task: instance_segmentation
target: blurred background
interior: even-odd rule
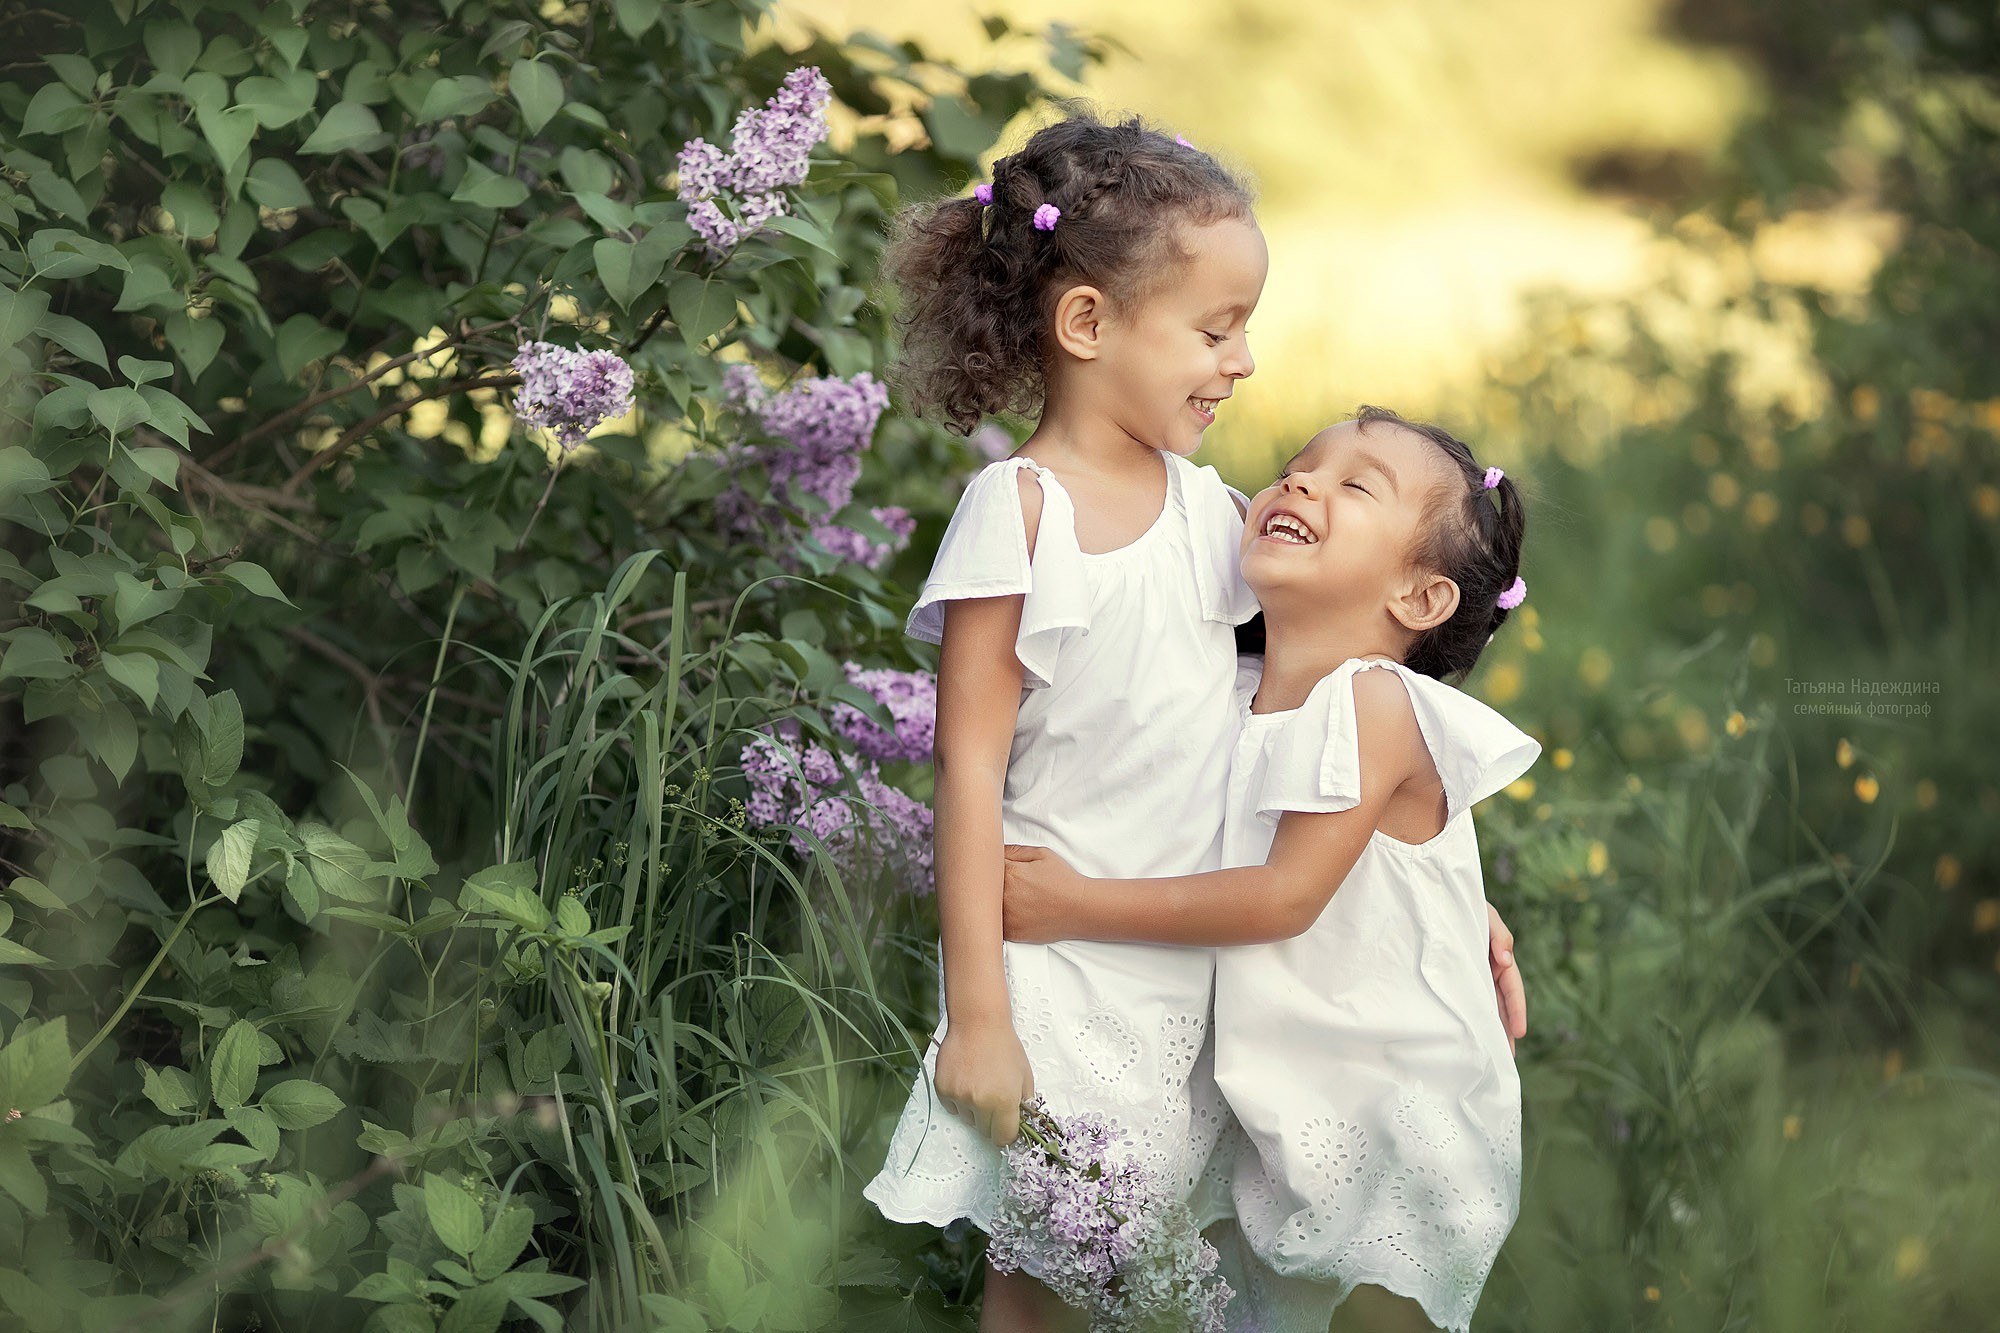
[[[1273,267],[1250,332],[1259,367],[1212,430],[1202,457],[1251,490],[1317,429],[1369,401],[1440,421],[1525,484],[1531,497],[1526,604],[1466,685],[1545,742],[1538,768],[1478,813],[1492,899],[1515,929],[1532,998],[1520,1062],[1528,1104],[1524,1211],[1488,1284],[1477,1325],[1492,1329],[1948,1329],[1998,1327],[2000,1201],[2000,888],[1996,888],[1996,592],[2000,178],[2000,32],[1991,6],[1514,0],[1482,5],[1089,0],[963,8],[909,0],[781,5],[769,38],[796,49],[820,32],[916,41],[971,73],[1034,69],[1108,112],[1135,111],[1243,168],[1255,179]],[[1048,112],[983,121],[974,86],[941,70],[924,95],[848,123],[916,148],[996,135],[980,166],[1015,148]]]

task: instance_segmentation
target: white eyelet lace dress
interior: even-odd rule
[[[911,635],[938,642],[947,599],[1026,594],[1016,651],[1026,676],[1002,798],[1002,829],[1006,842],[1051,847],[1086,875],[1125,878],[1175,875],[1219,868],[1229,754],[1240,722],[1233,627],[1258,609],[1235,571],[1242,519],[1215,470],[1163,452],[1169,479],[1167,503],[1148,532],[1118,551],[1085,554],[1076,543],[1073,502],[1053,473],[1022,456],[1000,460],[976,474],[960,501],[907,628]],[[1033,1069],[1035,1091],[1059,1114],[1094,1109],[1116,1126],[1116,1148],[1161,1170],[1187,1194],[1210,1154],[1220,1120],[1194,1121],[1188,1088],[1204,1046],[1214,950],[1145,943],[1001,943],[1013,1022]],[[1002,1152],[970,1123],[942,1109],[934,1090],[936,1053],[949,1024],[939,943],[938,1022],[881,1169],[862,1191],[888,1219],[943,1226],[963,1216],[989,1234],[1001,1187]],[[1035,473],[1044,498],[1032,560],[1026,542],[1017,471]]]
[[[1489,1271],[1519,1209],[1521,1110],[1519,1080],[1494,997],[1488,954],[1489,924],[1471,808],[1525,772],[1541,753],[1539,743],[1471,695],[1385,658],[1351,658],[1320,681],[1299,709],[1250,713],[1262,662],[1245,657],[1237,686],[1244,719],[1233,758],[1225,830],[1225,865],[1263,863],[1282,812],[1349,810],[1361,797],[1351,677],[1365,669],[1387,669],[1402,677],[1444,788],[1448,811],[1444,830],[1422,845],[1376,833],[1313,926],[1287,941],[1216,949],[1212,1088],[1196,1087],[1198,1105],[1220,1094],[1231,1114],[1193,1202],[1203,1225],[1234,1212],[1236,1223],[1208,1233],[1223,1253],[1222,1273],[1241,1294],[1229,1303],[1229,1327],[1280,1333],[1324,1333],[1334,1309],[1358,1284],[1373,1283],[1418,1301],[1434,1325],[1465,1333]]]

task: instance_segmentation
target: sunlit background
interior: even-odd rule
[[[1051,23],[1106,37],[1115,45],[1103,67],[1064,86],[1110,113],[1140,113],[1247,171],[1257,189],[1273,266],[1250,332],[1260,368],[1211,431],[1208,457],[1254,467],[1365,401],[1449,416],[1475,437],[1477,389],[1525,330],[1523,296],[1540,289],[1640,298],[1674,273],[1695,283],[1694,300],[1716,299],[1745,268],[1841,294],[1864,290],[1898,222],[1873,208],[1864,162],[1856,161],[1846,194],[1754,232],[1748,245],[1720,256],[1655,233],[1662,192],[1716,161],[1763,94],[1750,61],[1662,33],[1660,5],[1639,0],[1600,4],[1521,0],[1474,6],[1429,0],[1387,6],[1346,0],[1303,6],[1263,1],[1225,8],[1193,3],[1003,3],[980,9],[913,0],[815,1],[781,9],[774,39],[795,45],[810,25],[826,32],[871,31],[893,42],[911,37],[969,71],[1039,67]],[[1821,390],[1798,354],[1798,332],[1711,327],[1690,334],[1754,346],[1762,392],[1811,398]],[[1040,121],[1025,115],[982,160],[1012,152]],[[984,19],[1002,17],[1015,31],[993,42]],[[959,81],[940,72],[937,92]]]

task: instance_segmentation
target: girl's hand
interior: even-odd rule
[[[1518,1037],[1524,1036],[1526,1031],[1526,1004],[1524,987],[1520,971],[1513,958],[1514,937],[1489,901],[1489,961],[1495,983],[1500,1012],[1512,1054]]]
[[[1009,1020],[949,1023],[936,1057],[934,1084],[943,1108],[973,1125],[999,1147],[1004,1147],[1018,1136],[1021,1104],[1033,1095],[1033,1069]]]
[[[1019,942],[1046,943],[1067,938],[1058,928],[1061,906],[1073,900],[1087,880],[1048,847],[1004,845],[1003,938]]]

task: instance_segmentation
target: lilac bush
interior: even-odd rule
[[[728,153],[698,137],[689,141],[678,154],[678,196],[689,207],[688,222],[714,252],[723,254],[789,208],[783,190],[806,180],[811,149],[826,137],[831,85],[816,67],[801,67],[787,75],[777,93],[762,106],[743,109],[734,124]]]
[[[740,764],[750,789],[745,813],[753,826],[797,825],[826,846],[844,880],[867,882],[884,873],[908,892],[925,893],[932,889],[931,809],[883,779],[873,760],[839,755],[816,743],[802,743],[797,724],[783,721],[770,730],[758,733],[744,747]],[[790,834],[790,847],[801,856],[811,855],[811,845],[800,831]]]
[[[906,545],[916,526],[913,517],[901,507],[876,507],[871,513],[891,534],[891,542],[880,542],[825,517],[848,505],[862,470],[861,453],[868,448],[876,426],[889,401],[888,388],[865,371],[848,380],[835,376],[806,377],[774,393],[766,387],[754,366],[738,363],[724,369],[721,390],[722,403],[756,425],[756,432],[769,440],[739,443],[728,450],[732,460],[761,466],[770,482],[772,502],[779,512],[807,517],[812,537],[834,555],[876,568]],[[741,536],[770,537],[775,515],[767,512],[738,485],[716,499],[718,514],[730,530]],[[823,509],[809,513],[808,496],[819,501]]]
[[[565,453],[577,447],[594,427],[626,414],[633,408],[633,373],[629,365],[612,351],[583,352],[539,341],[522,343],[511,364],[523,380],[516,394],[515,413],[525,425],[552,430]]]
[[[1225,1279],[1206,1285],[1219,1264],[1219,1254],[1200,1236],[1187,1204],[1174,1197],[1165,1178],[1133,1159],[1113,1154],[1110,1124],[1094,1112],[1057,1117],[1038,1094],[1023,1104],[1020,1135],[1003,1150],[1003,1194],[994,1216],[988,1257],[996,1271],[1013,1272],[1033,1261],[1043,1282],[1068,1304],[1087,1313],[1093,1333],[1125,1333],[1166,1327],[1221,1333],[1224,1307],[1234,1294]]]

